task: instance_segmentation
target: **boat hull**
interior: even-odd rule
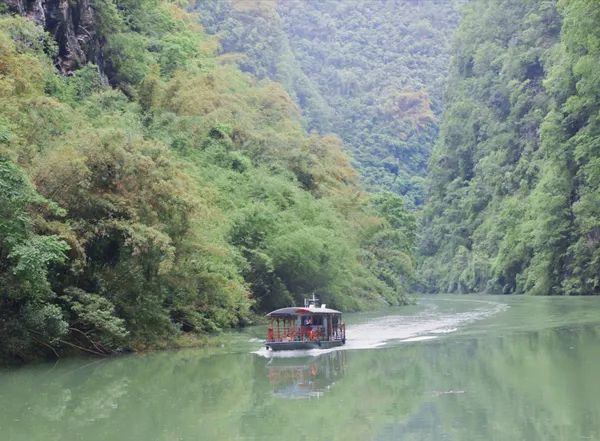
[[[331,341],[301,341],[279,342],[268,342],[265,344],[267,348],[274,351],[293,350],[327,349],[335,347],[344,345],[346,341],[338,340],[333,340]]]

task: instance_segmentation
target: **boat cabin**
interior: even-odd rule
[[[342,312],[328,308],[323,304],[317,307],[317,299],[313,299],[305,300],[305,307],[290,307],[278,309],[268,314],[269,322],[266,343],[267,348],[275,351],[282,350],[328,348],[345,344],[345,325],[342,320]]]

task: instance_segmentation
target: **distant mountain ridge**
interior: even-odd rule
[[[424,176],[429,155],[437,136],[449,61],[451,35],[458,23],[457,2],[444,0],[421,1],[403,0],[349,2],[336,0],[314,1],[289,0],[285,1],[201,0],[197,3],[203,12],[201,20],[208,32],[219,34],[223,53],[240,53],[243,57],[237,61],[241,68],[261,78],[267,77],[282,83],[302,109],[307,127],[323,133],[334,132],[342,138],[348,151],[352,156],[367,189],[376,190],[386,189],[406,196],[410,204],[422,204],[424,195]]]

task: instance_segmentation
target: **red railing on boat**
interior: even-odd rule
[[[279,342],[302,341],[328,341],[341,340],[345,341],[345,323],[334,326],[330,326],[327,330],[327,335],[326,335],[324,326],[299,326],[291,325],[284,321],[280,324],[279,321],[270,323],[267,333],[267,342]],[[277,326],[274,326],[276,322]]]

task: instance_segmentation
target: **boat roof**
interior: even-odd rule
[[[312,306],[310,307],[290,307],[282,308],[272,311],[266,315],[270,317],[291,316],[303,315],[318,314],[342,314],[341,312],[336,310],[324,307],[316,307]]]

